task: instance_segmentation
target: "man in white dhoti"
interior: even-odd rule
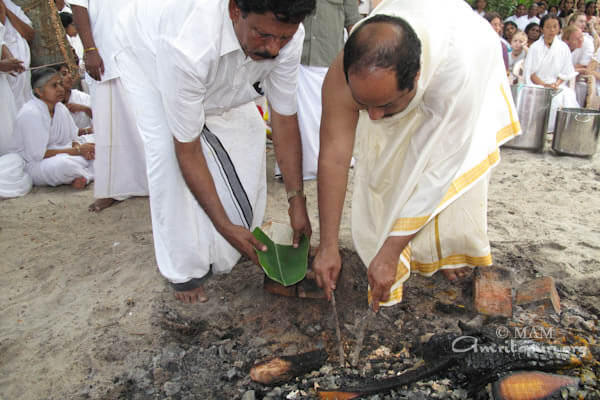
[[[130,94],[146,151],[155,252],[160,272],[173,284],[178,299],[187,303],[208,300],[201,283],[211,273],[228,273],[243,253],[257,264],[256,251],[266,248],[249,231],[262,222],[266,200],[265,143],[264,124],[253,102],[259,95],[255,88],[259,82],[270,104],[273,142],[288,194],[289,212],[296,246],[302,234],[311,234],[302,187],[301,147],[296,114],[296,80],[304,32],[299,23],[314,10],[315,0],[224,0],[206,1],[184,0],[135,0],[119,20],[118,37],[124,48],[116,57],[124,86]]]
[[[355,246],[368,271],[372,307],[377,311],[380,304],[391,305],[402,300],[402,284],[413,270],[428,276],[442,269],[449,280],[466,275],[465,267],[492,265],[486,222],[488,178],[491,170],[499,161],[499,145],[521,132],[505,71],[497,35],[463,0],[436,1],[384,0],[351,34],[342,53],[331,66],[323,86],[323,113],[318,183],[321,242],[313,266],[319,284],[330,298],[341,268],[338,244],[339,227],[347,184],[348,165],[354,147],[356,159],[352,209],[352,233]]]
[[[15,104],[18,111],[23,105],[23,104],[32,98],[32,93],[30,81],[31,77],[29,70],[31,59],[29,43],[34,40],[35,32],[33,29],[31,21],[18,5],[9,0],[0,0],[6,9],[7,19],[5,23],[6,31],[4,40],[6,45],[10,50],[14,57],[22,61],[26,71],[23,73],[13,76],[9,76],[8,80],[15,97]]]
[[[566,43],[557,37],[560,29],[560,22],[557,16],[548,14],[541,20],[541,27],[543,36],[530,47],[524,63],[524,74],[526,85],[537,85],[551,89],[560,90],[552,99],[548,123],[548,132],[554,131],[556,112],[559,107],[579,107],[574,89],[568,86],[569,81],[577,76],[572,62],[570,50]]]
[[[53,186],[68,184],[77,189],[83,189],[93,178],[94,143],[84,143],[78,136],[78,130],[68,110],[61,102],[64,95],[60,74],[55,69],[46,68],[33,72],[32,83],[35,96],[22,107],[16,118],[14,136],[16,143],[16,150],[26,162],[25,171],[31,176],[34,185],[46,186]]]
[[[347,0],[337,3],[326,0],[318,0],[315,13],[307,17],[303,22],[305,33],[300,69],[298,75],[298,121],[302,142],[303,179],[315,179],[317,175],[319,148],[319,130],[321,118],[321,87],[329,66],[342,48],[344,43],[344,29],[350,31],[353,25],[360,20],[357,0]]]
[[[25,162],[18,154],[10,152],[14,150],[13,132],[16,115],[16,107],[14,103],[14,96],[7,80],[8,73],[22,73],[24,69],[21,61],[13,58],[11,53],[4,44],[4,39],[5,27],[2,22],[6,22],[6,10],[0,4],[0,100],[0,133],[0,198],[6,198],[22,196],[29,192],[32,186],[31,177],[24,172]]]
[[[131,108],[131,102],[122,86],[119,73],[114,60],[114,54],[119,45],[114,32],[114,22],[127,6],[128,0],[70,0],[75,24],[84,47],[84,59],[86,70],[96,84],[90,84],[96,141],[96,159],[94,164],[95,174],[94,194],[96,201],[88,207],[90,211],[98,212],[131,196],[148,196],[148,187],[143,144],[135,122],[135,117]]]

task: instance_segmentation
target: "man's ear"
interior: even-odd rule
[[[235,2],[235,0],[229,0],[228,8],[230,17],[233,23],[235,24],[239,19],[241,15],[241,11],[240,9]]]
[[[415,76],[414,81],[414,85],[417,86],[419,78],[420,78],[420,69]]]

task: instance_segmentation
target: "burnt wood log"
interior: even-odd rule
[[[400,375],[376,381],[370,380],[356,386],[332,391],[323,391],[319,393],[320,399],[350,399],[377,393],[386,393],[393,389],[432,377],[455,377],[459,375],[467,377],[467,385],[471,394],[478,393],[484,386],[510,371],[523,370],[553,371],[581,366],[583,354],[575,354],[568,349],[529,340],[499,340],[491,337],[486,333],[469,332],[469,335],[445,334],[434,335],[421,349],[425,365]]]
[[[295,377],[319,369],[328,358],[328,354],[323,350],[316,350],[295,355],[281,356],[260,363],[252,367],[250,372],[250,376],[253,381],[267,385],[289,381]]]

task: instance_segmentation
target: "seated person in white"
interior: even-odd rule
[[[60,75],[55,69],[45,68],[32,73],[32,83],[34,98],[26,103],[19,112],[16,119],[14,136],[16,143],[16,150],[26,162],[25,171],[31,176],[34,185],[45,186],[56,186],[64,184],[68,184],[77,189],[83,189],[93,178],[93,160],[95,155],[93,143],[82,143],[78,136],[78,130],[67,108],[61,102],[64,96]]]
[[[527,46],[528,40],[527,36],[523,31],[518,31],[512,36],[511,45],[512,50],[509,54],[509,68],[511,71],[516,62],[520,61],[525,59],[528,50]]]
[[[58,68],[62,81],[62,85],[65,92],[63,101],[62,102],[69,110],[74,121],[79,130],[78,135],[85,135],[92,132],[92,121],[91,96],[81,91],[72,88],[73,84],[73,79],[71,72],[66,64],[62,64]]]
[[[80,66],[84,66],[83,59],[84,54],[84,50],[82,42],[79,36],[75,25],[73,21],[72,13],[68,12],[61,12],[59,16],[64,29],[65,29],[66,37],[71,46],[75,52],[77,56],[78,62]]]
[[[596,91],[598,96],[600,96],[600,47],[596,52],[592,60],[588,66],[586,73],[595,77],[596,81]]]
[[[553,97],[548,124],[548,131],[554,131],[556,113],[557,107],[580,107],[576,100],[575,91],[566,84],[577,75],[573,66],[570,49],[564,42],[557,37],[560,30],[560,20],[554,15],[547,14],[541,22],[542,37],[531,45],[524,63],[524,77],[527,85],[536,85],[561,91]]]
[[[568,25],[571,26],[573,25],[583,32],[583,41],[581,46],[572,50],[572,59],[577,73],[585,73],[588,65],[591,61],[594,54],[594,41],[592,37],[589,33],[585,33],[588,27],[586,14],[579,12],[575,12],[569,19]]]
[[[537,3],[534,2],[529,6],[528,13],[525,17],[519,20],[518,20],[517,24],[520,30],[524,30],[529,24],[534,23],[540,24],[540,18],[537,17],[538,9]]]

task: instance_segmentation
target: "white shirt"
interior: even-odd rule
[[[91,108],[91,99],[90,95],[72,88],[70,97],[68,103],[73,104],[77,104],[86,106]],[[92,123],[92,120],[86,112],[80,111],[79,112],[71,113],[71,115],[77,127],[81,129],[90,127]]]
[[[559,78],[565,82],[565,83],[577,75],[572,62],[570,49],[566,43],[557,37],[555,37],[550,47],[546,46],[542,35],[540,39],[533,43],[529,49],[524,64],[524,76],[527,84],[532,86],[531,75],[535,73],[544,83],[554,83]]]
[[[588,33],[584,33],[584,38],[582,47],[575,49],[572,53],[572,60],[574,65],[580,64],[586,66],[590,63],[594,55],[594,45],[593,38]]]
[[[66,35],[66,37],[68,41],[74,50],[78,57],[80,62],[80,66],[83,62],[83,56],[84,54],[83,49],[84,51],[83,45],[79,36],[79,35],[72,37],[68,35]]]
[[[527,26],[531,23],[535,23],[540,24],[540,20],[539,18],[535,16],[531,18],[530,18],[526,15],[519,18],[515,21],[519,29],[519,30],[524,31]]]
[[[172,134],[181,142],[192,142],[201,132],[206,115],[218,115],[234,107],[247,103],[260,96],[253,86],[257,81],[265,91],[271,107],[283,116],[296,114],[296,99],[297,77],[305,30],[301,24],[291,41],[284,46],[275,60],[254,61],[245,55],[235,34],[228,10],[228,0],[201,1],[193,0],[134,0],[125,13],[120,16],[116,29],[119,42],[135,55],[161,93],[167,122]]]
[[[504,20],[504,22],[512,21],[513,22],[518,26],[520,30],[524,30],[519,27],[520,26],[519,23],[524,23],[527,19],[527,15],[525,15],[518,17],[516,15],[512,15]]]
[[[29,67],[31,59],[30,48],[28,43],[15,28],[7,17],[5,22],[6,30],[4,40],[5,44],[9,49],[15,58],[23,61],[25,68]],[[22,10],[21,8],[10,0],[4,0],[4,3],[8,9],[18,17],[21,21],[30,26],[32,26],[32,22]]]
[[[105,71],[102,77],[102,81],[107,81],[115,78],[119,76],[118,71],[115,64],[114,57],[116,50],[119,46],[116,39],[114,26],[117,16],[126,8],[129,3],[127,0],[68,0],[72,6],[79,6],[87,8],[90,20],[92,32],[95,44],[103,61]]]

